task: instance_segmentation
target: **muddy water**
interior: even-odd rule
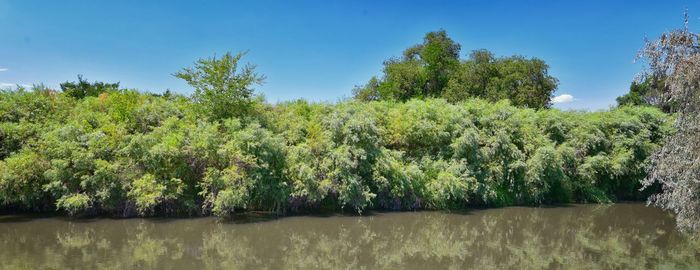
[[[251,216],[232,222],[222,222],[212,218],[176,219],[97,219],[79,220],[18,216],[0,216],[0,269],[570,269],[700,269],[700,243],[676,232],[672,217],[662,211],[639,204],[616,204],[607,206],[595,205],[579,205],[545,208],[516,207],[448,213],[444,212],[373,213],[367,216],[308,216],[273,219]]]

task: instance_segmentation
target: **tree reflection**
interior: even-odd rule
[[[294,217],[248,224],[219,223],[209,218],[162,221],[137,219],[84,221],[76,222],[49,219],[4,223],[0,232],[0,261],[3,269],[62,269],[73,268],[96,269],[379,269],[463,269],[468,268],[491,269],[557,269],[561,268],[610,269],[688,268],[700,266],[700,242],[673,231],[673,219],[660,211],[639,205],[622,204],[609,206],[584,206],[553,208],[507,208],[448,214],[439,212],[399,213],[378,214],[367,217]]]

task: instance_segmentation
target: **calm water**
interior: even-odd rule
[[[674,231],[674,220],[664,212],[638,204],[617,204],[608,206],[589,205],[549,208],[533,208],[517,207],[452,213],[436,212],[379,213],[361,217],[336,216],[316,217],[290,217],[270,220],[250,218],[236,223],[223,223],[211,218],[181,219],[111,219],[73,220],[61,218],[32,218],[17,216],[0,216],[0,265],[2,269],[470,269],[559,269],[563,268],[590,269],[700,269],[700,244]]]

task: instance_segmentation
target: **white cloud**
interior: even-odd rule
[[[552,103],[556,104],[563,103],[569,103],[573,101],[574,101],[574,97],[572,95],[568,94],[564,94],[556,96],[552,99]]]
[[[0,72],[6,71],[10,70],[7,68],[0,68]]]

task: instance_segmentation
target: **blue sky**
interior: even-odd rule
[[[383,61],[393,56],[399,56],[404,49],[421,41],[426,32],[442,28],[462,46],[462,56],[475,49],[485,48],[500,56],[516,54],[544,59],[550,66],[550,73],[561,80],[556,95],[569,94],[573,100],[555,106],[566,109],[604,109],[615,103],[614,99],[627,91],[630,82],[643,66],[633,60],[645,37],[656,38],[661,32],[682,26],[683,11],[689,9],[691,29],[700,24],[700,1],[368,1],[82,1],[60,1],[0,0],[0,85],[44,83],[53,87],[82,73],[89,80],[118,81],[125,87],[155,92],[167,89],[186,94],[192,92],[189,87],[171,75],[199,58],[225,53],[249,50],[246,61],[256,64],[259,72],[267,76],[266,84],[257,88],[271,102],[302,98],[317,101],[337,101],[350,96],[354,85],[364,84],[371,76],[380,74]]]

